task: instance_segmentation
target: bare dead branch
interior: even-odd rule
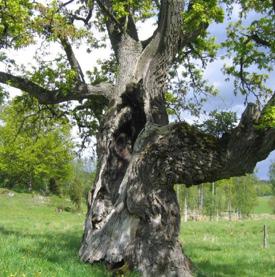
[[[70,0],[66,2],[61,5],[63,7],[64,7],[74,2],[76,0]]]
[[[71,67],[77,74],[78,75],[77,78],[80,82],[84,82],[85,84],[85,80],[83,72],[79,63],[75,55],[71,45],[68,39],[66,38],[60,38],[61,45],[63,46],[65,52]]]

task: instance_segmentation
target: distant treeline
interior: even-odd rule
[[[222,218],[226,218],[230,220],[234,218],[241,219],[250,216],[253,209],[257,204],[257,198],[260,196],[272,196],[273,192],[273,187],[271,182],[258,180],[253,174],[241,177],[236,177],[211,183],[207,183],[196,186],[189,187],[189,188],[183,185],[177,185],[175,186],[181,211],[181,215],[184,221],[191,220],[199,220],[205,217],[209,217],[210,220]]]

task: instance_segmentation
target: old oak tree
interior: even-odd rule
[[[52,108],[59,116],[64,115],[75,119],[81,128],[86,130],[84,137],[97,133],[97,177],[89,198],[89,205],[80,252],[81,260],[91,263],[102,261],[112,268],[126,267],[140,271],[145,276],[189,276],[193,273],[189,260],[185,257],[178,239],[180,215],[173,184],[180,183],[190,186],[252,172],[257,162],[266,158],[275,147],[274,109],[275,95],[265,84],[274,60],[274,1],[212,0],[208,1],[196,0],[183,1],[177,0],[93,0],[44,1],[18,0],[0,0],[0,11],[1,83],[24,91],[26,95],[37,98],[40,104]],[[207,64],[215,58],[218,47],[223,47],[232,61],[224,67],[224,73],[234,78],[235,94],[244,95],[247,106],[237,126],[229,129],[226,133],[215,136],[187,123],[183,120],[170,124],[168,120],[169,106],[180,107],[198,114],[205,94],[216,92],[203,78],[202,72]],[[113,51],[111,58],[102,63],[100,69],[84,73],[76,56],[76,48],[85,44],[92,60],[94,48],[103,47],[104,39],[96,40],[97,33],[105,33]],[[20,65],[9,56],[10,49],[20,49],[35,44],[40,44],[34,54],[34,66]],[[226,16],[228,25],[226,39],[218,46],[207,30],[211,24],[222,22]],[[138,27],[149,19],[155,20],[154,31],[151,37],[143,41],[139,39]],[[230,18],[237,8],[240,17],[234,22]],[[59,45],[55,58],[51,52],[52,45]],[[183,72],[180,81],[175,81],[177,71]],[[68,105],[73,100],[79,104]],[[255,103],[248,103],[252,99]]]

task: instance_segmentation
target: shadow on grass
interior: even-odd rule
[[[80,247],[81,238],[78,233],[79,232],[74,231],[58,232],[53,232],[49,234],[37,234],[29,233],[22,231],[13,230],[0,226],[0,233],[4,238],[8,239],[9,236],[15,236],[18,241],[28,240],[29,241],[27,246],[18,243],[18,253],[23,256],[26,256],[32,259],[41,259],[52,264],[57,264],[63,267],[70,266],[73,264],[81,264],[81,262],[78,255],[78,251]],[[99,276],[109,276],[105,267],[103,264],[99,264],[92,267],[97,271],[101,271],[102,275]]]

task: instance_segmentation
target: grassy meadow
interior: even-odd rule
[[[265,196],[263,197],[258,197],[258,205],[254,208],[253,213],[258,214],[270,214],[272,213],[272,209],[270,205],[269,204],[269,203],[271,199],[271,197],[269,196]]]
[[[53,276],[60,277],[111,276],[102,265],[91,266],[80,262],[77,254],[82,234],[83,222],[86,214],[63,211],[59,213],[60,209],[72,209],[70,201],[54,197],[43,197],[36,195],[21,193],[16,193],[11,197],[4,191],[0,189],[0,277],[35,277],[39,276],[44,277]],[[184,251],[192,259],[197,276],[234,276],[238,277],[247,276],[275,276],[275,220],[271,216],[263,219],[246,220],[233,222],[224,221],[214,222],[192,222],[182,223],[181,234],[180,238],[184,245]],[[269,248],[264,250],[262,246],[263,238],[263,224],[268,225],[269,241]],[[260,199],[256,212],[263,210],[268,213],[267,199]]]
[[[261,277],[268,276],[275,276],[275,220],[270,219],[268,220],[248,220],[233,222],[189,222],[186,224],[182,224],[181,233],[181,240],[184,246],[185,252],[192,260],[198,276],[221,276],[232,277],[230,276],[242,277],[246,276],[248,277],[257,276]],[[267,223],[269,235],[269,248],[263,249],[263,225]]]
[[[63,206],[71,208],[69,201],[64,204],[62,200],[57,197],[45,198],[29,194],[21,193],[15,193],[14,197],[10,197],[5,193],[0,194],[0,277],[41,277],[63,277],[92,276],[96,277],[110,276],[102,266],[91,266],[80,262],[78,258],[78,253],[83,227],[84,217],[84,213],[60,212],[56,211]]]

